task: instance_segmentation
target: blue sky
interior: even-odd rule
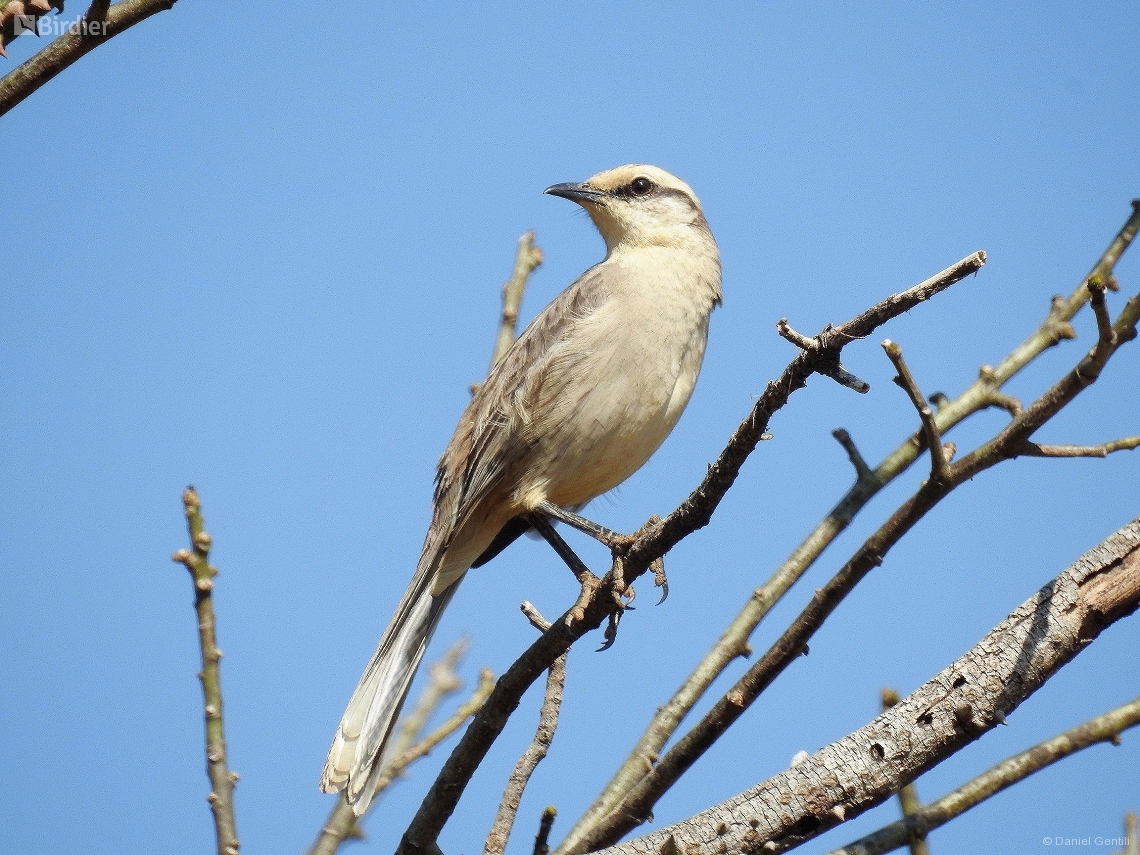
[[[613,528],[630,530],[684,498],[758,394],[794,354],[773,330],[779,317],[812,332],[985,248],[986,269],[845,352],[845,363],[873,386],[864,397],[817,378],[781,413],[712,523],[669,554],[671,599],[628,615],[615,648],[597,655],[593,636],[571,652],[562,725],[524,800],[511,852],[529,852],[542,806],[556,804],[558,837],[603,784],[645,724],[748,596],[849,487],[852,472],[829,431],[845,426],[875,463],[918,424],[876,341],[898,340],[923,390],[955,394],[1038,325],[1053,293],[1069,293],[1123,223],[1140,188],[1137,20],[1131,4],[902,4],[863,5],[485,4],[473,9],[354,6],[329,12],[185,1],[83,59],[6,116],[8,247],[1,305],[0,642],[6,654],[0,701],[0,801],[7,852],[206,852],[212,847],[190,582],[168,556],[186,542],[179,493],[196,484],[213,537],[230,762],[239,773],[238,825],[245,852],[298,852],[312,840],[331,802],[315,785],[340,713],[413,568],[428,518],[433,466],[490,354],[500,294],[519,234],[533,227],[547,256],[523,303],[527,319],[602,254],[602,243],[579,210],[540,191],[625,162],[653,162],[685,178],[700,196],[723,254],[725,304],[714,316],[705,368],[685,418],[651,463],[588,513]],[[1019,460],[979,476],[935,509],[846,602],[800,659],[657,807],[658,824],[680,819],[753,784],[873,718],[883,684],[908,693],[962,653],[1072,559],[1139,513],[1140,453],[1099,460]],[[1093,747],[932,835],[933,851],[1039,853],[1045,837],[1116,836],[1125,809],[1140,810],[1140,735],[1117,747]],[[918,781],[920,796],[932,800],[998,760],[1137,695],[1140,624],[1133,617],[1112,628],[997,730]],[[468,684],[482,665],[501,673],[534,635],[516,608],[526,598],[552,617],[573,601],[575,583],[543,544],[524,541],[467,579],[448,612],[432,650],[469,635]],[[1130,344],[1075,408],[1041,431],[1041,441],[1092,443],[1140,431],[1136,386],[1140,348]],[[533,734],[539,698],[531,693],[475,780],[440,842],[446,853],[478,851],[510,768]],[[762,647],[923,476],[916,469],[883,493],[756,632]],[[367,852],[390,852],[447,750],[443,747],[386,796],[369,821]],[[1009,388],[1028,400],[1080,357],[1094,326],[1079,316],[1080,341],[1050,351]],[[820,853],[896,818],[892,802],[799,850]],[[950,437],[966,449],[1001,427],[1001,413],[984,413]],[[41,46],[27,36],[10,45],[8,69]],[[1127,291],[1140,282],[1140,254],[1117,268]],[[583,557],[601,567],[605,555],[582,543]]]

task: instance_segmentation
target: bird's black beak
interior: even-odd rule
[[[543,193],[565,198],[580,203],[592,202],[599,203],[605,200],[606,194],[590,187],[583,183],[560,183],[547,188]]]

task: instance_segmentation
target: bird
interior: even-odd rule
[[[319,786],[327,793],[342,791],[358,817],[368,808],[382,770],[384,750],[425,649],[464,573],[488,560],[528,528],[527,517],[542,505],[575,511],[625,481],[650,458],[674,427],[691,396],[702,364],[712,310],[722,302],[720,254],[697,197],[688,184],[657,166],[626,165],[598,173],[584,182],[555,184],[543,192],[573,201],[585,209],[606,244],[605,259],[587,270],[535,317],[475,391],[437,465],[430,524],[415,573],[348,704],[329,752]]]

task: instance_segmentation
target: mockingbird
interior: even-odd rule
[[[325,765],[320,787],[327,792],[342,791],[359,816],[373,797],[384,748],[429,639],[465,571],[488,560],[528,527],[524,520],[544,503],[575,510],[621,483],[644,464],[674,427],[693,391],[704,355],[710,311],[721,302],[721,271],[718,250],[698,200],[687,184],[657,167],[630,164],[600,173],[583,183],[556,184],[544,192],[572,200],[585,208],[605,241],[608,252],[534,319],[474,394],[438,464],[431,521],[416,571],[343,715]]]

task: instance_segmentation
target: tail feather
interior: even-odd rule
[[[425,579],[414,585],[406,594],[379,643],[346,709],[329,752],[321,780],[321,789],[326,792],[345,791],[346,799],[359,817],[366,810],[371,800],[383,766],[383,753],[427,645],[458,583],[434,597]]]

